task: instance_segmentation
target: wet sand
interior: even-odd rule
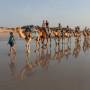
[[[89,48],[84,51],[83,50],[83,39],[81,40],[79,44],[75,44],[75,42],[73,38],[71,41],[73,43],[69,43],[64,45],[60,44],[60,52],[58,52],[58,48],[56,47],[55,49],[55,44],[53,40],[52,41],[51,54],[50,52],[50,48],[42,50],[42,49],[38,52],[34,53],[35,47],[35,43],[36,42],[32,41],[31,46],[31,52],[28,58],[24,50],[24,42],[25,41],[16,39],[17,47],[16,63],[11,63],[12,59],[8,56],[8,52],[7,41],[5,40],[1,40],[0,43],[0,90],[39,90],[90,90],[90,52]],[[26,59],[28,60],[28,64],[26,63]],[[56,53],[55,51],[56,49]],[[75,51],[76,50],[78,51]]]

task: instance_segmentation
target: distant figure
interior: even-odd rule
[[[43,20],[42,27],[45,28],[46,24],[45,26],[45,21]]]
[[[15,39],[13,33],[14,32],[10,32],[10,35],[8,43],[10,46],[10,51],[8,55],[10,56],[12,52],[15,54],[16,54],[15,43]]]
[[[46,28],[49,28],[49,23],[46,19]]]
[[[46,28],[47,37],[47,41],[50,40],[51,42],[51,32],[49,27],[49,23],[46,19],[46,26],[45,30]]]
[[[62,28],[61,24],[59,22],[58,27],[60,31]]]

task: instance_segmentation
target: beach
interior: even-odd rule
[[[83,41],[84,43],[83,37],[81,40],[79,44],[80,44],[80,47],[75,47],[78,45],[75,45],[75,40],[72,38],[70,43],[63,45],[60,42],[60,47],[61,51],[59,52],[58,53],[58,48],[56,47],[55,46],[54,40],[52,40],[52,44],[51,49],[49,46],[48,49],[43,49],[45,50],[40,49],[40,51],[35,53],[35,43],[34,39],[31,43],[31,48],[29,56],[26,55],[25,50],[25,41],[22,39],[16,38],[19,37],[15,35],[16,39],[16,54],[15,59],[14,57],[16,63],[12,63],[12,59],[8,54],[9,47],[7,46],[7,42],[9,35],[9,33],[0,33],[0,90],[23,90],[27,89],[34,90],[72,90],[89,90],[90,88],[90,78],[89,80],[90,74],[90,50],[88,49],[85,51],[83,51]],[[76,53],[74,50],[76,50],[76,48],[79,48],[79,52]],[[62,49],[63,46],[63,51]],[[27,62],[28,60],[28,64]]]

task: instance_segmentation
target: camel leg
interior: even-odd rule
[[[30,53],[30,46],[29,42],[26,42],[26,48],[25,49],[27,53]]]
[[[48,42],[50,45],[51,48],[51,38],[50,36],[48,41],[50,42]]]
[[[60,44],[60,38],[58,38],[58,47]]]
[[[44,40],[42,39],[41,38],[42,48],[44,48]]]
[[[57,45],[57,38],[55,36],[54,41],[55,39],[55,45]]]
[[[47,38],[46,48],[47,46],[48,48],[49,42],[49,38]]]
[[[38,47],[38,41],[36,39],[36,50]]]
[[[50,38],[50,49],[51,47],[51,36]]]
[[[39,52],[40,46],[39,40],[36,40],[36,48],[35,53],[38,49]]]

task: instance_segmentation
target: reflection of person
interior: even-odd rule
[[[16,75],[16,65],[15,64],[11,62],[9,65],[11,72],[11,74],[14,78]]]
[[[17,73],[16,72],[16,55],[14,54],[13,53],[10,57],[10,61],[9,65],[11,73],[11,75],[14,77],[12,78],[16,78]]]
[[[10,46],[10,50],[9,54],[10,56],[13,50],[14,55],[15,53],[16,55],[15,43],[15,39],[13,33],[14,32],[10,32],[10,35],[8,43]]]

